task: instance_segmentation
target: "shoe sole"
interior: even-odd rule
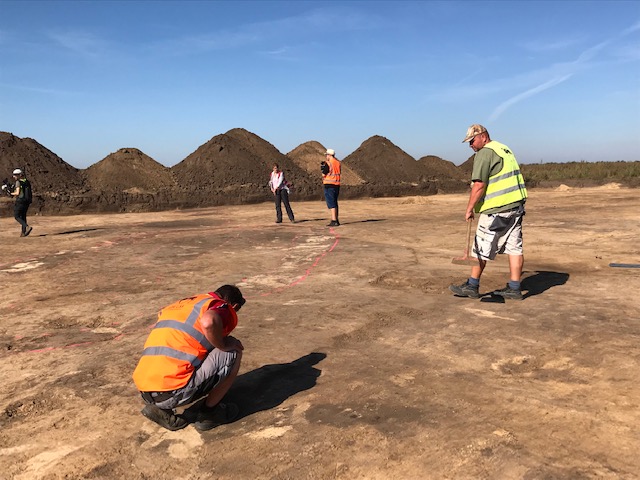
[[[494,295],[499,296],[505,299],[514,300],[523,300],[524,297],[521,295],[519,296],[507,295],[499,293],[493,292]]]

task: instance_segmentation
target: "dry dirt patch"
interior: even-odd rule
[[[1,390],[0,395],[0,478],[153,478],[386,479],[391,478],[637,478],[638,452],[640,329],[637,301],[628,293],[640,290],[639,269],[610,269],[609,262],[636,263],[640,260],[637,190],[619,189],[533,190],[525,219],[525,301],[502,303],[487,294],[480,300],[454,298],[447,290],[449,283],[462,281],[469,272],[449,261],[463,252],[465,195],[342,201],[341,228],[327,229],[327,212],[322,202],[294,203],[298,224],[274,225],[273,204],[154,213],[33,218],[34,234],[23,240],[13,219],[0,219],[2,297],[0,301]],[[190,427],[178,432],[166,432],[140,415],[141,403],[130,377],[158,308],[184,296],[212,289],[224,282],[239,283],[248,298],[236,333],[246,348],[241,374],[230,395],[243,409],[238,421],[203,434]],[[484,293],[503,286],[508,272],[503,258],[488,267],[480,289]]]

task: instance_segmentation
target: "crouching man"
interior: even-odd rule
[[[204,431],[232,421],[238,416],[239,410],[236,404],[221,402],[238,374],[244,345],[240,341],[229,335],[238,323],[237,313],[246,301],[237,286],[223,285],[214,292],[196,295],[179,301],[162,309],[159,313],[157,322],[146,340],[142,356],[133,374],[133,379],[146,404],[141,413],[147,418],[172,431],[186,427],[190,422],[174,412],[174,408],[192,403],[201,398],[206,397],[194,423],[197,430]]]

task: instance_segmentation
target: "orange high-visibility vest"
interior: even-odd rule
[[[186,298],[162,309],[158,315],[158,320],[145,342],[143,354],[133,374],[133,380],[139,390],[145,392],[173,391],[186,385],[194,371],[215,347],[207,340],[199,320],[209,308],[219,308],[224,320],[224,336],[228,335],[237,326],[237,315],[233,307],[213,293],[209,293]]]
[[[335,157],[331,157],[327,163],[329,166],[329,173],[323,176],[323,184],[327,184],[340,185],[341,177],[341,164]]]

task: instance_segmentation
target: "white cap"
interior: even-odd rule
[[[21,169],[16,169],[13,171],[13,175],[21,175],[23,173]]]
[[[332,149],[327,149],[325,153],[325,155],[335,156],[335,151]]]

